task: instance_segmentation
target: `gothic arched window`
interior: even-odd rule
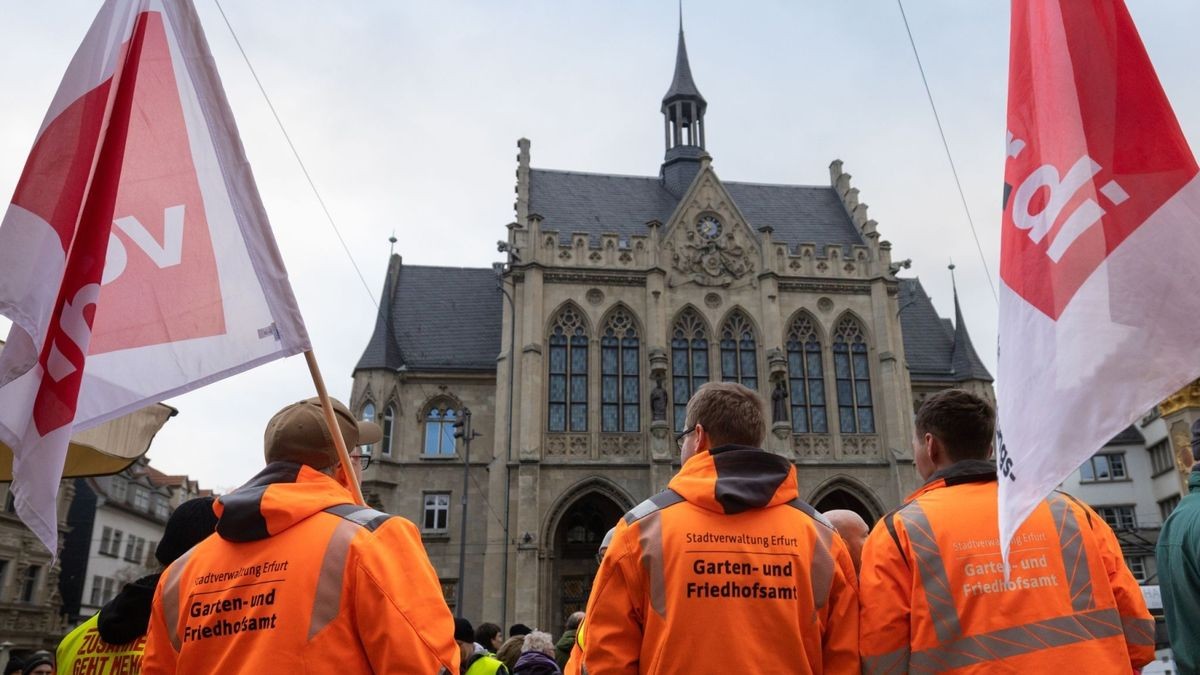
[[[392,448],[395,416],[395,409],[393,405],[389,404],[385,409],[381,425],[382,436],[381,441],[381,454],[390,456],[392,453]]]
[[[721,370],[722,379],[726,381],[734,381],[752,389],[757,389],[756,342],[753,329],[749,321],[741,311],[735,311],[729,317],[722,328],[720,344]]]
[[[601,339],[601,374],[602,432],[640,432],[640,389],[639,382],[640,354],[639,339],[631,316],[624,308],[615,311],[606,322]]]
[[[376,421],[376,410],[375,406],[372,402],[368,401],[363,404],[360,418],[364,421],[375,423]],[[362,446],[368,454],[371,452],[371,446],[369,445]]]
[[[839,428],[842,433],[874,433],[875,429],[870,385],[866,339],[861,325],[854,319],[847,316],[838,323],[834,333],[833,348],[839,415]]]
[[[686,420],[686,406],[691,396],[698,388],[709,380],[708,334],[705,322],[693,309],[689,308],[684,311],[675,322],[672,333],[672,373],[674,424],[677,432],[683,432]]]
[[[792,427],[794,433],[828,433],[828,429],[821,343],[812,318],[802,314],[792,323],[787,335],[788,377]]]
[[[587,398],[588,338],[582,317],[576,308],[568,306],[560,312],[552,327],[548,341],[549,351],[548,430],[554,432],[572,431],[579,432],[587,431]]]
[[[424,456],[439,457],[453,456],[456,452],[456,442],[453,425],[458,419],[457,411],[452,407],[440,407],[436,405],[431,407],[425,418],[425,433]]]

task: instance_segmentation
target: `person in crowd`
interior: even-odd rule
[[[498,651],[504,640],[501,627],[495,624],[486,622],[481,624],[476,628],[475,635],[475,642],[483,646],[490,651],[494,653]]]
[[[853,566],[847,547],[826,519],[798,497],[795,466],[785,458],[760,449],[766,432],[765,403],[755,391],[731,381],[700,386],[686,406],[686,428],[677,436],[682,467],[664,491],[635,507],[621,519],[595,579],[583,624],[583,668],[590,674],[728,672],[852,673],[859,670],[858,609]],[[769,636],[773,645],[787,645],[786,650],[731,649],[727,640],[697,638],[715,635]]]
[[[534,631],[525,637],[521,655],[512,671],[514,675],[559,675],[561,671],[554,658],[556,646],[550,635],[544,632]]]
[[[567,619],[564,632],[555,645],[555,655],[556,661],[560,668],[565,667],[566,664],[576,643],[576,634],[579,627],[585,616],[584,612],[580,611],[571,614]]]
[[[22,675],[22,671],[23,665],[22,660],[10,652],[8,659],[2,671],[3,675]]]
[[[862,516],[852,510],[842,509],[836,509],[822,513],[825,517],[834,527],[846,543],[857,574],[860,569],[861,565],[861,551],[870,530]]]
[[[952,670],[956,673],[1130,673],[1154,658],[1154,626],[1136,581],[1125,565],[1118,541],[1105,521],[1089,507],[1060,492],[1043,501],[1015,533],[1006,569],[1001,559],[997,520],[997,473],[990,459],[995,428],[995,413],[990,402],[965,390],[945,390],[927,397],[915,418],[914,461],[925,484],[876,524],[864,546],[860,584],[863,673],[896,673]]]
[[[459,665],[453,618],[444,601],[440,582],[423,548],[420,533],[410,521],[356,505],[347,485],[357,479],[358,464],[348,476],[342,469],[318,399],[310,399],[284,407],[268,423],[264,438],[265,468],[241,488],[219,498],[213,506],[218,519],[215,533],[167,567],[156,591],[142,672],[146,675],[207,672],[235,673],[326,672],[422,673],[457,672]],[[333,401],[338,429],[348,449],[370,444],[382,438],[378,425],[357,420],[343,404]]]
[[[1191,449],[1193,462],[1188,479],[1189,492],[1179,503],[1163,524],[1156,547],[1158,575],[1169,639],[1175,662],[1182,675],[1194,675],[1200,672],[1200,639],[1196,631],[1200,623],[1200,555],[1200,419],[1191,427]]]
[[[495,653],[496,658],[500,660],[508,669],[511,672],[521,654],[524,642],[525,635],[513,636],[508,638]]]
[[[508,634],[511,637],[523,637],[533,631],[532,629],[523,623],[515,623],[510,628]]]
[[[24,658],[22,665],[22,675],[55,675],[56,669],[53,655],[46,651],[37,651]]]
[[[506,665],[498,659],[485,647],[475,641],[476,632],[468,619],[457,616],[454,620],[454,629],[453,636],[458,645],[461,663],[460,672],[464,675],[493,675],[497,674],[506,675],[510,672]]]
[[[140,578],[124,586],[120,592],[98,612],[77,627],[60,642],[57,651],[58,668],[65,673],[92,672],[106,663],[141,662],[144,653],[154,594],[162,572],[158,572]],[[215,531],[217,519],[213,511],[214,497],[201,497],[181,503],[170,516],[155,551],[156,560],[164,566],[169,565]]]

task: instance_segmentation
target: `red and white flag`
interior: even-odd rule
[[[58,550],[56,494],[71,431],[91,427],[145,405],[307,348],[309,341],[205,39],[190,0],[107,0],[69,66],[39,132],[0,228],[0,312],[15,322],[0,358],[0,441],[14,449],[13,488],[17,513],[51,551]]]
[[[1200,262],[1200,182],[1195,161],[1122,0],[1013,0],[1012,9],[1007,145],[1002,232],[998,388],[1002,441],[997,456],[1000,479],[1000,534],[1004,550],[1018,527],[1042,499],[1111,438],[1166,397],[1200,375],[1200,300],[1193,271]]]

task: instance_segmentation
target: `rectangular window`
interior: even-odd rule
[[[450,493],[426,493],[424,499],[423,530],[427,532],[446,532],[448,528],[448,521],[450,498]]]
[[[123,558],[127,561],[135,561],[136,559],[134,555],[139,537],[131,534],[128,538],[126,544],[125,550]]]
[[[1165,439],[1151,446],[1148,450],[1151,456],[1152,466],[1152,475],[1156,476],[1171,470],[1174,468],[1174,463],[1168,440]]]
[[[144,564],[148,567],[156,567],[158,564],[155,554],[158,542],[149,542]]]
[[[453,614],[456,605],[457,593],[457,580],[451,579],[441,579],[440,582],[445,603]]]
[[[1179,495],[1175,495],[1159,501],[1158,502],[1161,517],[1164,522],[1178,505],[1181,499]]]
[[[37,588],[42,567],[34,564],[25,568],[25,574],[22,583],[20,595],[20,602],[27,603],[32,603],[36,601],[37,595]]]
[[[123,535],[122,531],[113,529],[113,538],[111,547],[108,554],[116,558],[120,554]]]
[[[150,507],[150,496],[147,490],[139,487],[134,487],[134,507],[143,511],[148,511]]]
[[[1131,530],[1136,529],[1137,524],[1133,505],[1123,505],[1121,506],[1103,506],[1095,507],[1096,511],[1105,521],[1109,526],[1115,530]]]
[[[161,495],[155,495],[153,499],[153,511],[155,516],[160,519],[165,520],[169,518],[170,512],[170,507],[167,498]]]
[[[90,596],[90,605],[95,606],[101,606],[101,598],[103,581],[103,577],[96,575],[93,576],[92,585]]]
[[[111,485],[111,495],[114,500],[120,502],[124,502],[126,498],[126,490],[127,486],[124,480],[119,477],[113,477]]]
[[[104,578],[104,590],[102,595],[101,604],[106,604],[115,596],[115,580],[111,578]]]
[[[105,555],[110,555],[110,549],[113,531],[111,527],[104,526],[102,532],[102,536],[99,549],[99,553]]]
[[[1125,563],[1136,580],[1140,583],[1144,583],[1147,579],[1145,563],[1144,557],[1138,556],[1125,557]]]
[[[1080,482],[1095,482],[1124,480],[1128,477],[1125,468],[1125,453],[1101,453],[1092,457],[1080,467]]]

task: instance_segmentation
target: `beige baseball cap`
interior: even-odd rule
[[[267,462],[288,461],[304,464],[317,469],[323,469],[337,463],[337,452],[325,421],[319,399],[314,397],[285,407],[273,416],[267,425],[264,437],[264,454]],[[381,427],[373,422],[356,420],[345,405],[336,399],[330,398],[347,449],[352,451],[354,447],[378,442],[382,437]]]

